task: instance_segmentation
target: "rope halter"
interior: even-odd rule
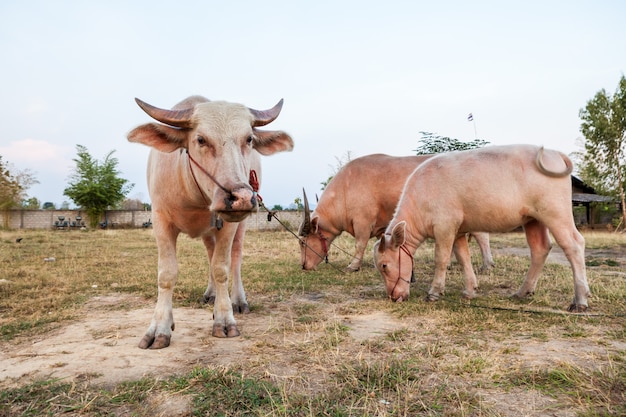
[[[303,238],[299,237],[300,242],[305,248],[305,257],[306,259],[306,254],[309,250],[320,258],[324,259],[325,263],[329,264],[328,255],[329,250],[328,245],[328,240],[322,233],[320,229],[316,235],[320,240],[322,247],[323,254],[321,254],[309,246],[306,241],[306,236]]]
[[[391,296],[395,290],[399,282],[402,281],[410,285],[411,282],[414,282],[413,271],[414,265],[414,261],[413,257],[409,251],[404,244],[399,247],[398,256],[398,276],[395,284],[390,294]],[[411,261],[411,278],[409,281],[401,276],[401,258],[403,252],[408,256]]]

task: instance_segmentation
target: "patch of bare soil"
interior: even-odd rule
[[[599,260],[609,259],[614,261],[620,265],[626,267],[626,249],[618,247],[617,248],[597,249],[586,249],[586,257],[587,261],[594,260],[594,259]],[[493,255],[511,255],[523,257],[530,257],[530,251],[528,247],[514,247],[510,246],[503,248],[492,248]],[[555,244],[549,254],[547,262],[569,265],[569,263],[563,251],[559,246]]]
[[[96,297],[87,304],[83,318],[50,334],[20,343],[4,344],[0,358],[0,374],[5,378],[39,378],[44,377],[67,378],[89,378],[93,381],[113,384],[126,380],[138,379],[147,375],[168,375],[197,364],[208,363],[221,353],[229,356],[232,361],[238,361],[238,357],[250,343],[250,339],[242,338],[224,339],[216,346],[209,336],[211,312],[181,307],[175,309],[176,328],[170,349],[156,350],[143,350],[136,347],[151,320],[154,304],[136,301],[139,307],[128,311],[110,309],[117,304],[123,304],[128,296],[119,294],[103,297]],[[255,323],[253,319],[242,324],[246,332],[250,332]]]

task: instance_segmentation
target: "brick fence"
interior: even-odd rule
[[[60,228],[79,229],[84,225],[88,226],[89,222],[87,214],[78,210],[9,210],[2,213],[2,227],[10,229],[56,229]],[[150,221],[151,212],[140,210],[111,210],[106,212],[106,221],[111,228],[141,228],[146,223]],[[267,212],[262,210],[249,216],[246,220],[248,230],[278,230],[284,228],[274,218],[268,223],[267,218]],[[302,218],[302,213],[297,211],[280,211],[275,214],[285,225],[296,232]]]

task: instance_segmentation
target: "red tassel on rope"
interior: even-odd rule
[[[250,172],[249,183],[257,197],[261,203],[263,201],[262,197],[258,194],[259,186],[258,178],[255,170],[251,170]]]

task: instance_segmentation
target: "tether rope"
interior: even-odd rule
[[[472,300],[463,302],[454,300],[448,297],[442,297],[438,300],[470,308],[494,310],[495,311],[503,311],[521,313],[539,314],[548,315],[559,315],[567,317],[604,317],[617,318],[626,317],[626,313],[611,314],[583,312],[571,312],[558,310],[547,308],[527,308],[523,306],[516,308],[511,307],[491,306],[479,304],[471,301]]]
[[[323,259],[326,257],[320,254],[312,248],[307,244],[301,240],[299,236],[284,223],[279,219],[275,212],[268,209],[262,201],[263,200],[259,201],[259,206],[266,210],[268,213],[268,222],[272,217],[276,219],[283,228],[293,235],[297,239],[303,243],[307,248],[316,255]],[[342,269],[330,262],[325,262],[338,271],[343,273],[347,273]]]

